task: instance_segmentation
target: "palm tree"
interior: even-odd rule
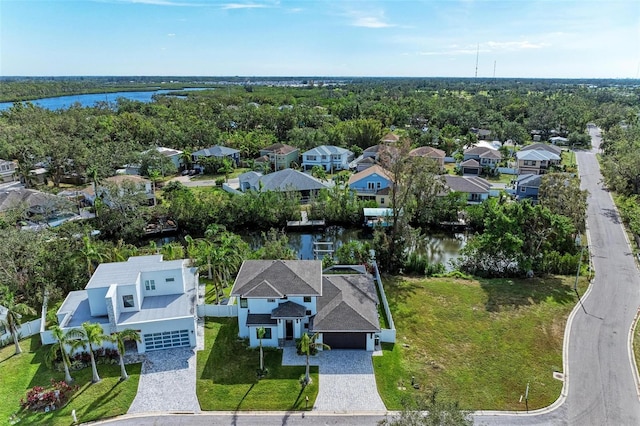
[[[15,344],[15,354],[17,355],[22,353],[22,351],[19,343],[18,328],[21,323],[21,319],[23,315],[34,315],[36,310],[23,303],[16,303],[15,297],[13,293],[9,291],[6,291],[0,300],[0,305],[4,307],[4,312],[2,322],[11,333]]]
[[[82,240],[83,244],[82,248],[80,250],[80,254],[86,262],[87,266],[88,277],[91,278],[95,270],[94,263],[100,264],[104,260],[104,256],[100,246],[92,241],[89,236],[83,236]]]
[[[320,349],[325,349],[330,350],[331,348],[327,345],[316,340],[320,334],[316,333],[311,336],[307,333],[303,333],[301,337],[300,348],[301,352],[306,355],[306,362],[305,379],[304,383],[305,385],[309,384],[310,380],[309,365],[309,357],[311,352]]]
[[[82,346],[85,350],[88,345],[93,377],[92,378],[92,383],[96,383],[101,380],[98,374],[94,354],[94,346],[100,346],[106,340],[110,340],[109,336],[104,334],[102,327],[98,323],[82,322],[82,328],[72,329],[66,334],[71,338],[76,339],[72,346],[74,348]]]
[[[165,260],[171,260],[182,259],[184,256],[184,247],[180,243],[174,242],[170,242],[172,243],[163,244],[160,249],[162,255]]]
[[[191,169],[192,163],[192,154],[191,150],[187,149],[185,149],[180,155],[180,159],[184,166],[185,170],[187,170]]]
[[[263,352],[262,339],[264,338],[266,331],[264,327],[260,327],[258,328],[257,329],[257,335],[259,339],[260,364],[260,372],[264,371],[264,356]]]
[[[125,330],[111,334],[111,340],[117,344],[117,348],[120,362],[121,372],[121,381],[127,380],[129,376],[126,371],[124,362],[125,346],[125,341],[132,341],[141,342],[141,338],[139,333],[132,329],[125,329]]]
[[[64,366],[65,378],[66,383],[71,383],[73,379],[70,374],[69,370],[70,362],[69,355],[66,349],[67,346],[72,346],[72,339],[69,338],[68,333],[66,333],[57,325],[53,325],[50,329],[54,338],[58,341],[52,345],[46,359],[47,364],[51,366],[60,351]]]

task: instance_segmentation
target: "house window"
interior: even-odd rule
[[[124,295],[123,298],[123,304],[125,308],[133,308],[134,306],[134,299],[133,295]]]
[[[525,192],[525,187],[521,187],[520,191],[523,192]]]
[[[263,339],[271,339],[272,337],[272,329],[270,328],[265,328],[265,333],[263,337]],[[258,329],[256,329],[256,338],[260,338],[258,334]]]
[[[306,316],[310,316],[312,313],[312,311],[310,310],[306,310],[305,314]]]
[[[305,328],[303,329],[308,329],[309,327],[309,323],[307,322],[308,323],[304,323],[303,327]]]
[[[307,155],[307,160],[310,161],[316,161],[316,156],[314,155]]]
[[[241,296],[240,301],[240,308],[247,308],[248,306],[248,302],[246,298],[242,298]]]
[[[380,202],[380,204],[385,204],[385,198],[383,197],[381,197]]]
[[[267,302],[272,303],[276,302],[275,301],[275,299],[271,298],[267,299]]]
[[[376,186],[375,187],[375,182],[367,182],[367,189],[374,190]]]
[[[304,296],[303,301],[306,303],[310,303],[311,301],[311,296]]]
[[[327,155],[326,157],[326,155],[322,155],[322,160],[326,160]]]
[[[172,282],[176,281],[175,280],[175,278],[173,277],[169,277],[171,278],[166,278],[165,280],[167,283]]]
[[[155,281],[153,280],[145,280],[145,289],[148,290],[154,290],[156,289],[155,285]]]

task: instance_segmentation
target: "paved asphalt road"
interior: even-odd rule
[[[596,275],[588,293],[583,299],[585,311],[577,310],[572,322],[565,355],[566,399],[536,415],[520,413],[503,414],[487,412],[473,415],[477,425],[570,425],[585,426],[594,425],[629,426],[640,425],[640,402],[630,350],[629,330],[640,305],[640,275],[635,263],[610,194],[602,188],[602,178],[595,154],[600,144],[599,130],[591,129],[594,150],[576,153],[583,188],[589,191],[588,221],[591,253]],[[310,414],[234,414],[163,416],[117,420],[104,423],[123,425],[198,425],[203,424],[240,425],[374,425],[383,417],[379,415],[355,414],[351,416],[339,416],[315,412]]]

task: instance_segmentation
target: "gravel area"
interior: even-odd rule
[[[194,349],[188,348],[177,348],[149,352],[145,354],[145,361],[143,362],[137,394],[129,409],[128,414],[158,411],[169,412],[181,412],[200,413],[200,407],[196,395],[196,355]]]
[[[385,412],[386,408],[378,393],[373,368],[371,352],[356,350],[330,350],[321,352],[310,358],[310,365],[319,365],[319,393],[313,409],[319,411],[337,412],[368,411],[376,411]],[[305,365],[305,357],[297,355],[294,346],[286,346],[283,353],[283,365]]]

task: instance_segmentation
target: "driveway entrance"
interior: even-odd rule
[[[319,366],[319,392],[313,409],[319,411],[342,412],[365,411],[374,411],[385,412],[386,408],[378,393],[372,363],[372,353],[362,350],[328,350],[319,352],[316,356],[310,358],[310,364]],[[295,346],[285,346],[283,354],[283,365],[305,365],[306,357],[297,355]]]

